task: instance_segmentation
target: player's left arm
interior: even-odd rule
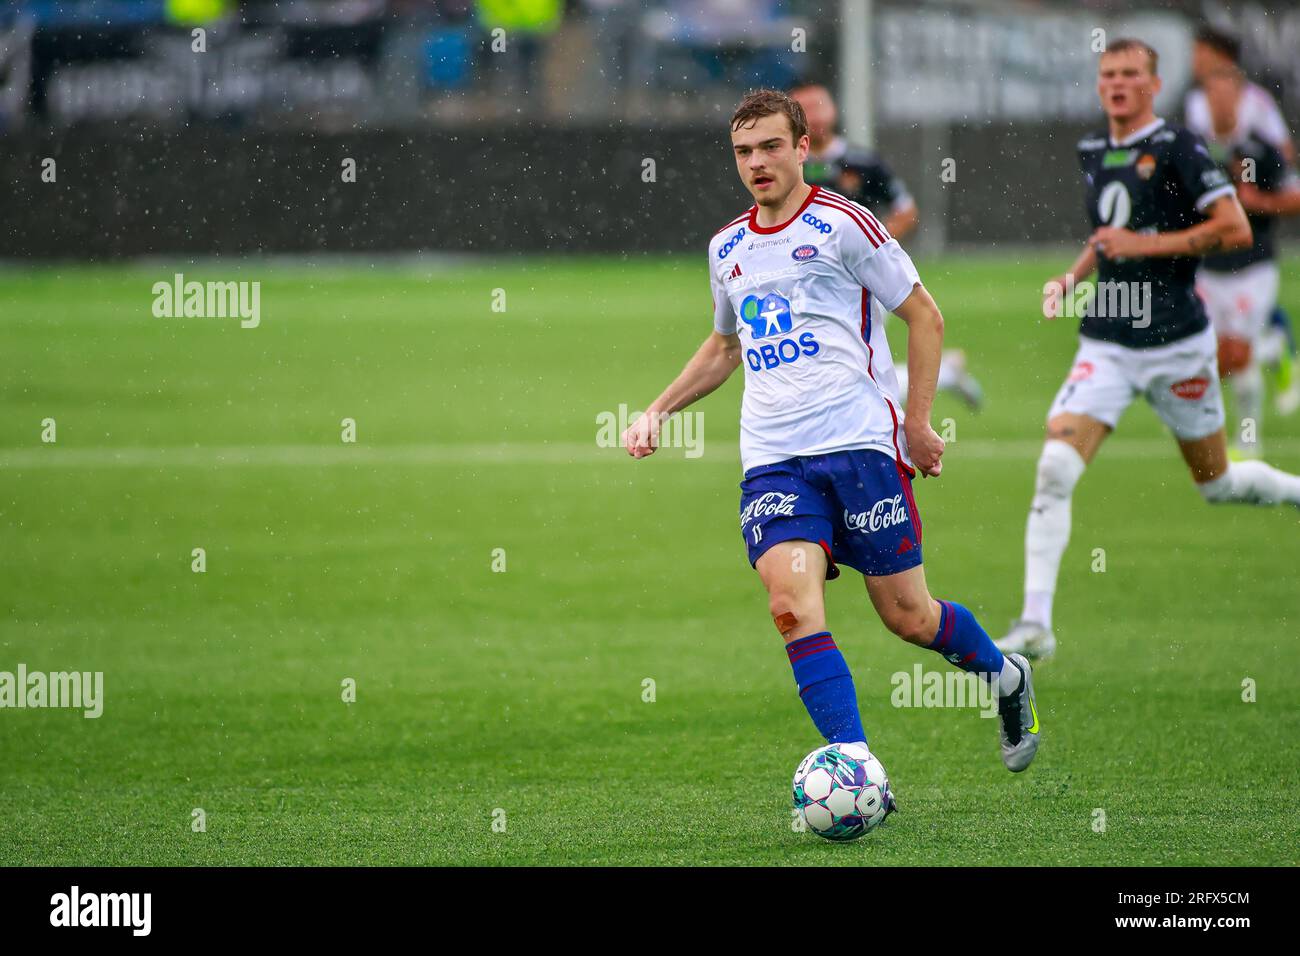
[[[1256,182],[1241,182],[1237,187],[1238,197],[1244,209],[1249,213],[1277,216],[1288,216],[1300,214],[1300,176],[1287,163],[1276,147],[1270,147],[1257,166]]]
[[[1251,184],[1243,184],[1240,188],[1240,201],[1251,212],[1267,215],[1282,216],[1300,215],[1300,186],[1280,191],[1267,192]]]
[[[908,326],[907,362],[909,379],[907,403],[904,426],[911,458],[923,475],[938,477],[941,472],[945,442],[931,427],[931,412],[936,389],[944,335],[944,321],[938,306],[923,285],[918,280],[909,296],[893,310]]]

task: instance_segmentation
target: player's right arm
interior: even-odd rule
[[[714,391],[726,381],[741,363],[741,346],[739,336],[733,332],[728,334],[714,330],[702,344],[677,377],[651,405],[623,434],[623,444],[631,456],[639,459],[652,454],[657,448],[661,423],[664,419]]]
[[[1097,264],[1096,250],[1090,240],[1083,249],[1067,272],[1051,278],[1043,287],[1043,314],[1049,319],[1056,319],[1061,313],[1064,290],[1069,286],[1085,280],[1096,270]]]
[[[631,456],[638,459],[648,456],[657,449],[661,424],[669,416],[681,410],[720,387],[741,363],[742,348],[737,331],[737,317],[720,273],[719,263],[725,260],[729,249],[723,242],[724,230],[715,235],[709,251],[710,283],[713,305],[713,331],[675,379],[651,405],[622,435],[624,446]]]

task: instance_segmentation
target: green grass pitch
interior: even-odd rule
[[[476,261],[448,266],[208,266],[186,278],[261,280],[261,327],[241,330],[236,319],[154,319],[150,289],[171,267],[10,269],[0,280],[0,578],[0,669],[104,671],[106,701],[99,720],[68,710],[0,710],[0,864],[1294,864],[1300,861],[1296,771],[1300,764],[1300,516],[1295,511],[1205,506],[1151,411],[1136,404],[1080,485],[1057,604],[1058,657],[1038,670],[1044,743],[1032,769],[1013,777],[999,764],[995,724],[973,710],[892,708],[890,675],[943,662],[884,633],[852,573],[828,586],[830,625],[853,668],[871,744],[889,771],[902,811],[856,844],[833,845],[791,828],[790,776],[798,760],[820,742],[801,705],[737,528],[739,376],[704,403],[704,455],[667,450],[644,463],[596,446],[597,414],[649,402],[710,329],[709,295],[703,257]],[[1069,261],[1066,254],[922,260],[921,271],[989,394],[981,415],[941,396],[934,417],[956,426],[942,479],[916,482],[932,591],[965,602],[997,633],[1019,612],[1023,530],[1045,410],[1075,349],[1074,325],[1038,318],[1036,289]],[[1268,417],[1262,434],[1274,463],[1300,470],[1300,418]],[[1300,261],[1284,268],[1284,300],[1300,319]],[[356,420],[356,444],[341,442],[341,419]],[[40,442],[45,418],[56,420],[57,443]],[[191,550],[202,547],[208,570],[191,571]],[[1242,701],[1245,679],[1257,682],[1257,701]],[[346,678],[356,680],[356,702],[341,699]],[[889,326],[900,355],[904,328]]]

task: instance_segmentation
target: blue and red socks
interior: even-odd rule
[[[927,646],[964,671],[980,674],[991,683],[997,682],[1002,696],[1013,692],[1019,687],[1020,673],[1004,656],[968,609],[954,602],[940,600],[941,616],[935,640]]]
[[[801,699],[814,723],[828,743],[865,741],[853,680],[847,664],[829,632],[821,632],[789,642],[786,647]]]

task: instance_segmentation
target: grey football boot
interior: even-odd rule
[[[1019,688],[1014,692],[999,699],[999,726],[1002,761],[1010,771],[1018,773],[1026,769],[1035,757],[1039,742],[1040,728],[1033,688],[1031,666],[1022,654],[1013,653],[1006,657],[1021,671],[1022,678]]]

